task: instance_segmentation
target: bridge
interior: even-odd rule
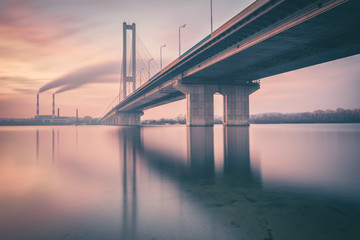
[[[136,65],[134,60],[135,42],[135,37],[133,37],[132,77],[123,72],[121,95],[116,103],[101,119],[101,124],[116,125],[139,125],[143,110],[186,98],[187,103],[186,126],[212,126],[214,121],[213,104],[213,94],[218,93],[224,95],[224,125],[249,125],[249,95],[260,88],[259,79],[302,68],[358,54],[360,53],[360,1],[356,0],[258,0],[202,40],[140,86],[135,88]],[[126,30],[135,31],[135,24],[131,25],[124,24],[124,46],[126,45]],[[126,88],[129,82],[133,85],[131,94]],[[126,51],[124,47],[123,63],[126,68]]]

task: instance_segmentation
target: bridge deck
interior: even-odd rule
[[[193,48],[167,66],[157,75],[130,95],[113,109],[105,115],[104,119],[117,111],[139,111],[181,99],[186,97],[173,87],[173,80],[180,79],[185,83],[216,84],[241,84],[255,80],[313,65],[353,55],[360,53],[360,1],[354,0],[272,0],[261,0],[255,2],[211,34]]]

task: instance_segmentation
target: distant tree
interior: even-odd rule
[[[317,110],[313,112],[291,113],[284,114],[280,113],[268,113],[252,115],[250,118],[251,123],[360,123],[360,109],[347,109],[339,108],[335,110]]]

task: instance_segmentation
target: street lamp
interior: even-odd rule
[[[160,70],[162,70],[162,48],[167,46],[165,45],[167,44],[165,44],[161,46],[160,49]]]
[[[210,0],[210,5],[211,19],[211,34],[213,31],[213,17],[212,4],[212,0]]]
[[[154,60],[153,58],[152,58],[148,60],[148,80],[150,80],[150,62]]]
[[[179,58],[181,54],[181,45],[180,30],[181,28],[185,28],[186,24],[179,26]]]

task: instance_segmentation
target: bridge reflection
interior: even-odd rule
[[[252,179],[252,173],[250,163],[249,140],[249,127],[225,127],[224,130],[224,176],[230,176],[235,177],[243,180],[247,180]]]
[[[194,185],[201,186],[205,185],[210,187],[206,191],[226,192],[230,189],[219,187],[218,182],[222,182],[221,175],[226,182],[226,186],[229,182],[244,183],[247,185],[251,181],[251,187],[258,186],[257,181],[253,176],[250,163],[249,144],[249,127],[223,127],[224,149],[224,166],[223,173],[219,176],[215,174],[214,145],[214,128],[210,127],[201,127],[187,128],[186,139],[186,159],[167,150],[165,145],[162,151],[151,147],[149,143],[144,141],[144,129],[135,127],[127,127],[118,129],[120,161],[120,174],[122,181],[121,224],[121,239],[136,239],[137,229],[137,221],[140,221],[139,205],[141,201],[137,187],[139,178],[137,172],[145,164],[150,172],[154,172],[161,178],[171,182],[178,186],[181,192]],[[202,189],[193,188],[190,192],[201,197],[204,193]],[[209,203],[204,198],[204,206]],[[179,138],[179,141],[184,140]]]
[[[214,178],[215,174],[214,159],[214,148],[213,129],[208,127],[198,127],[194,128],[187,128],[187,140],[188,162],[190,162],[190,173],[192,178],[203,178],[205,177],[210,179]]]
[[[215,175],[214,150],[214,129],[211,127],[203,127],[187,128],[187,159],[181,159],[181,157],[166,150],[160,151],[157,149],[153,149],[143,142],[141,135],[141,129],[136,127],[119,128],[119,137],[120,151],[123,154],[122,158],[124,162],[123,170],[123,174],[128,174],[124,169],[128,169],[127,162],[131,162],[132,175],[136,178],[136,155],[141,156],[141,160],[145,162],[150,167],[156,169],[173,178],[185,178],[198,179],[202,178],[213,179]],[[249,141],[249,127],[224,127],[223,131],[224,145],[224,170],[223,175],[228,176],[237,177],[241,179],[252,179],[252,172],[250,164]]]
[[[137,184],[136,180],[137,176],[136,174],[137,170],[136,156],[140,145],[140,130],[137,128],[127,128],[119,130],[119,144],[120,162],[122,169],[120,169],[120,175],[122,175],[122,196],[121,235],[121,239],[136,239],[136,233],[137,205]]]

